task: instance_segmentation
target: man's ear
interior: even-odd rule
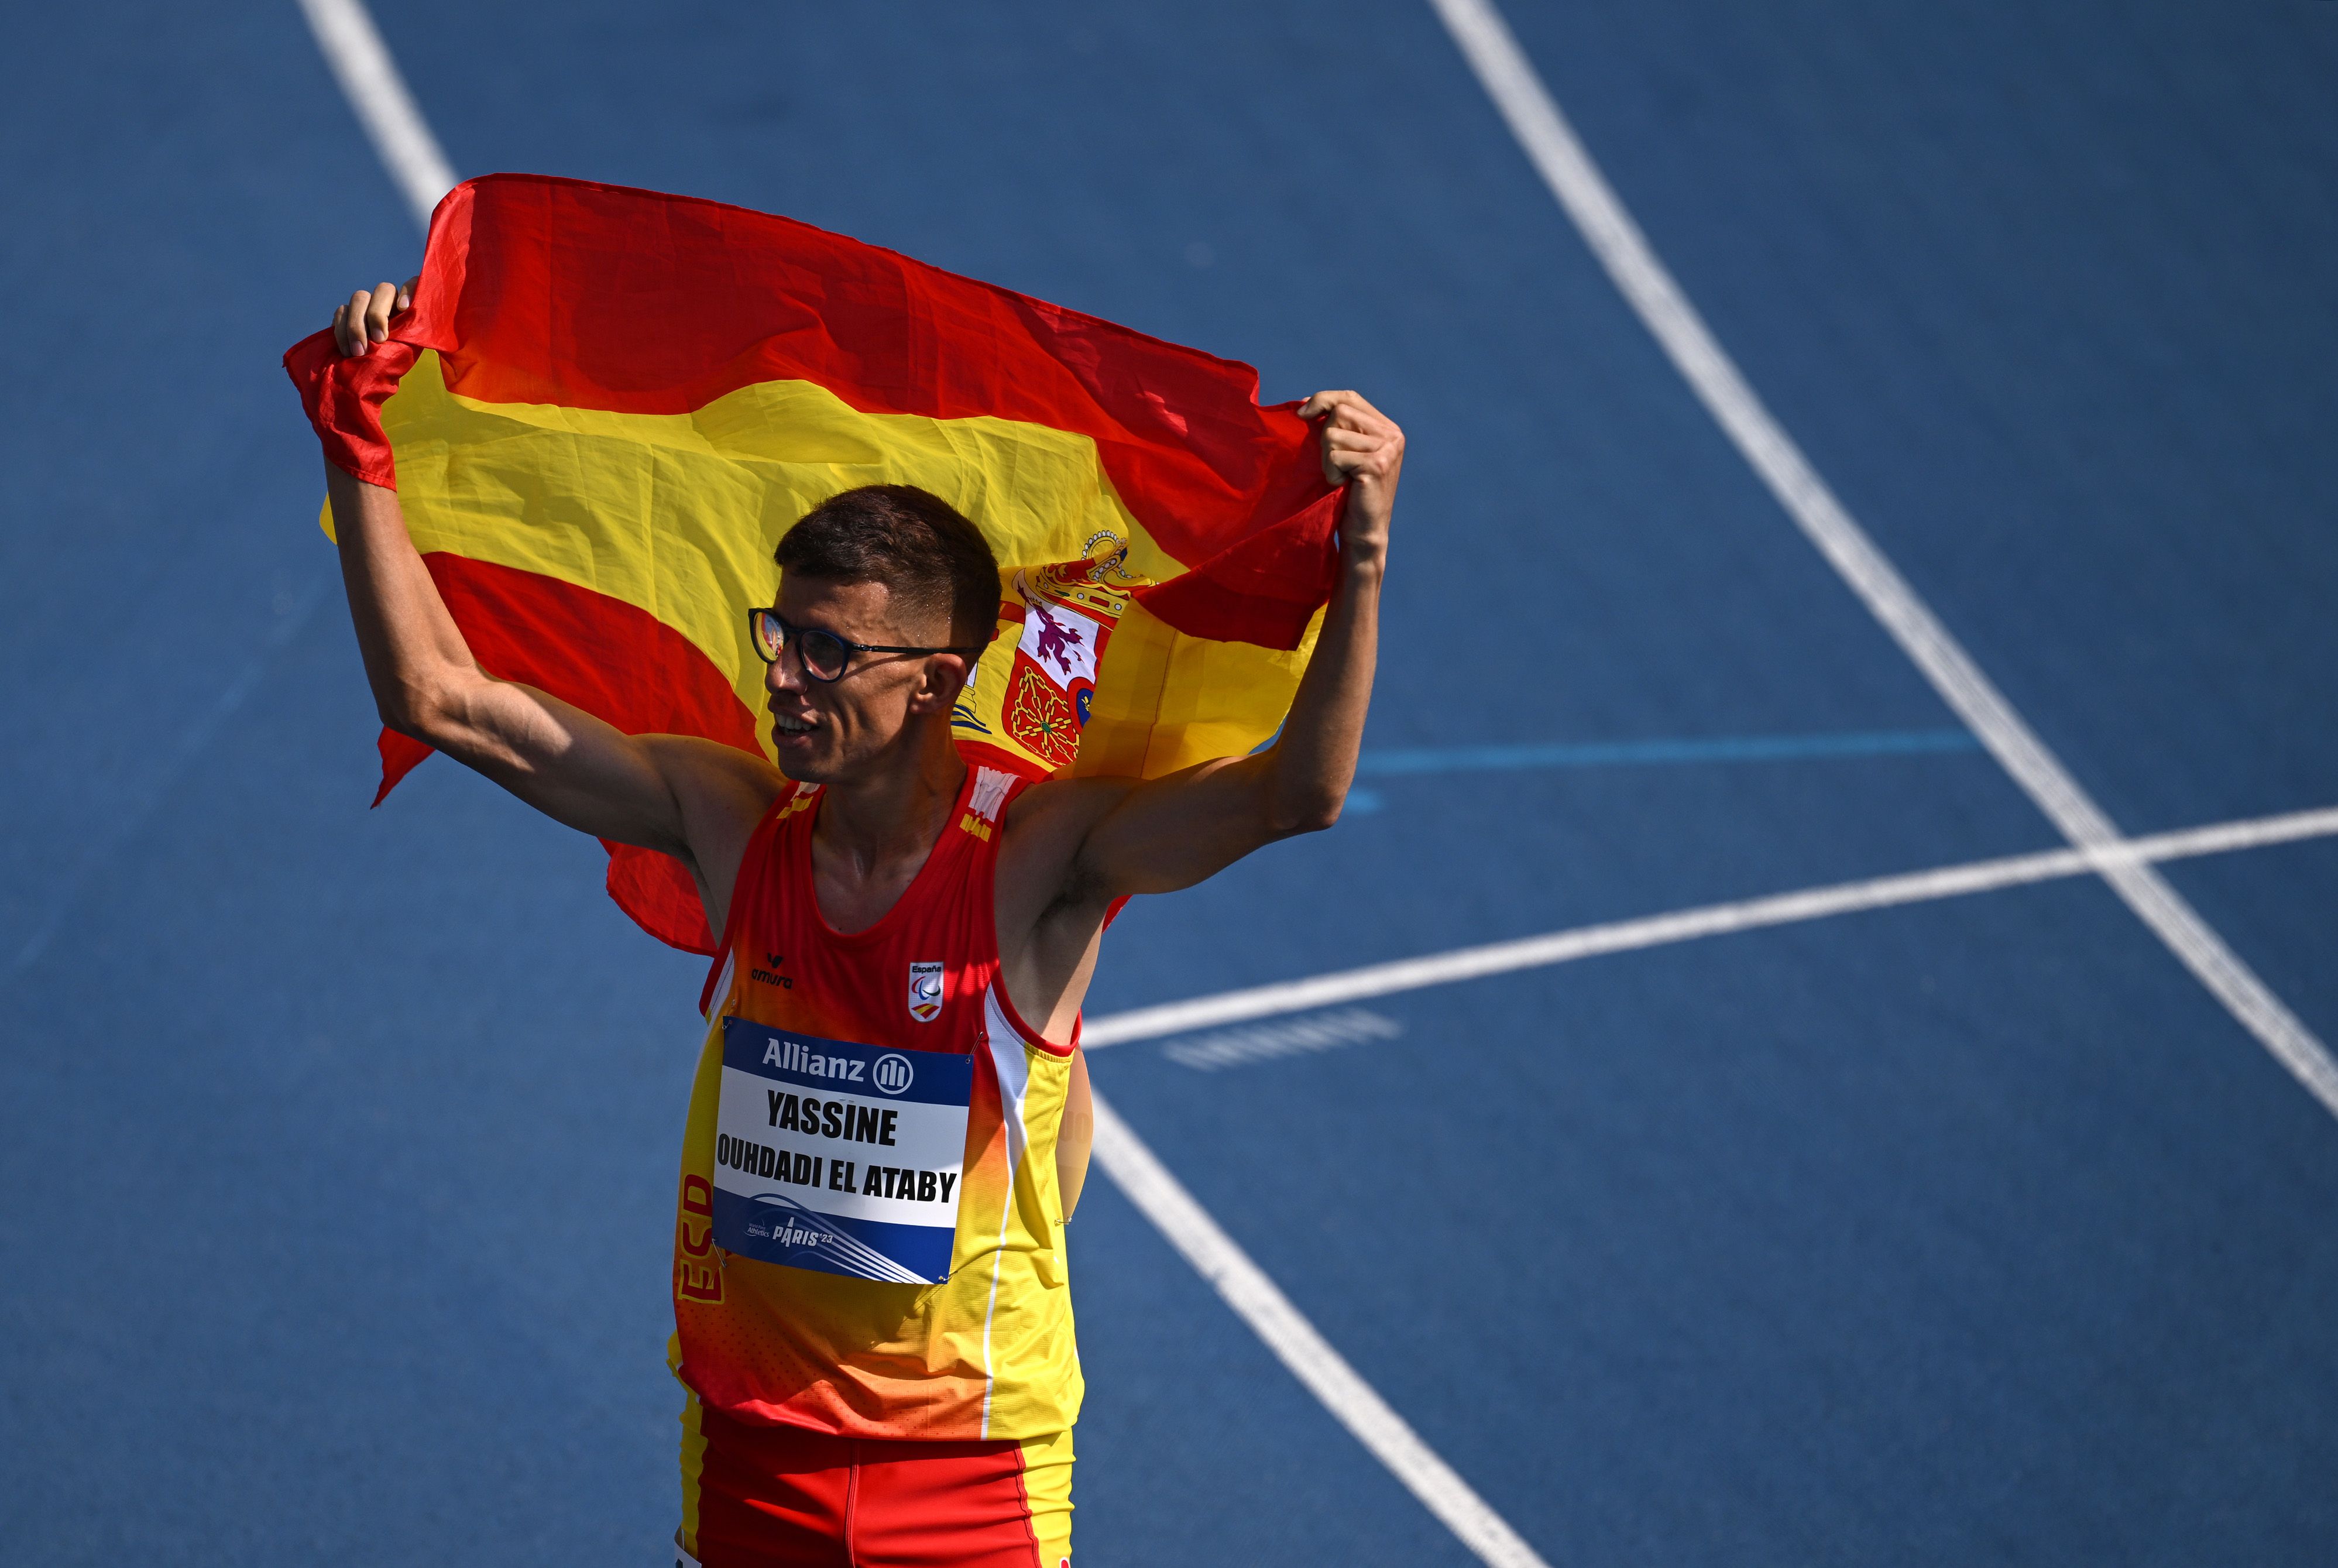
[[[947,715],[951,713],[971,671],[971,661],[957,655],[928,656],[909,705],[912,714],[938,713]]]

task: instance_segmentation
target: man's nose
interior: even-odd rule
[[[767,692],[772,695],[799,693],[805,689],[805,681],[801,664],[791,648],[782,648],[779,657],[767,666],[765,683]]]

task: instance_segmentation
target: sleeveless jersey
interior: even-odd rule
[[[999,770],[971,767],[950,819],[911,885],[874,927],[848,936],[828,926],[815,897],[810,842],[822,792],[804,784],[775,802],[750,841],[739,871],[718,973],[709,983],[711,1029],[698,1065],[684,1139],[674,1253],[675,1373],[706,1405],[733,1418],[866,1438],[1028,1439],[1071,1428],[1083,1395],[1066,1273],[1055,1149],[1076,1045],[1054,1046],[1019,1020],[999,982],[992,877],[1007,805],[1026,782]],[[714,1245],[712,1204],[725,1016],[825,1040],[975,1058],[959,1200],[947,1278],[938,1284],[893,1284],[761,1261]]]

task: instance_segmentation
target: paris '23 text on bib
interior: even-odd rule
[[[730,1251],[767,1262],[875,1280],[936,1284],[948,1277],[956,1230],[974,1065],[970,1055],[896,1050],[812,1038],[726,1015],[712,1198],[714,1243]]]

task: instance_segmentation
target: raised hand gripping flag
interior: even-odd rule
[[[502,174],[456,186],[435,212],[415,305],[366,358],[341,360],[328,331],[301,341],[284,358],[330,460],[364,481],[397,488],[413,538],[482,669],[549,691],[630,733],[687,733],[762,754],[762,665],[748,646],[744,608],[772,601],[778,537],[818,501],[864,483],[914,483],[945,498],[982,528],[1002,566],[1000,629],[956,710],[953,733],[968,756],[1022,773],[1153,776],[1262,743],[1285,715],[1332,581],[1339,493],[1323,483],[1312,430],[1287,405],[1260,407],[1255,370],[778,217],[698,200],[545,177]],[[663,854],[610,843],[609,892],[647,931],[677,947],[710,953],[715,945],[689,875]],[[380,799],[428,750],[385,730]]]

